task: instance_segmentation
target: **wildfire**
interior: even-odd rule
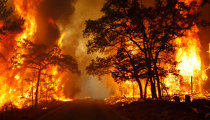
[[[175,76],[171,74],[168,75],[163,81],[164,84],[161,85],[163,92],[164,96],[171,95],[171,96],[176,95],[184,95],[189,94],[193,96],[191,97],[203,97],[205,96],[205,92],[202,88],[202,86],[205,80],[207,80],[207,76],[205,72],[205,68],[203,65],[200,54],[201,49],[200,40],[198,34],[199,30],[197,26],[196,25],[191,28],[191,30],[186,31],[185,36],[180,38],[175,39],[175,44],[180,47],[176,48],[176,53],[175,58],[178,63],[177,67],[176,68],[181,76]],[[131,81],[127,81],[119,85],[119,90],[115,93],[119,96],[124,96],[130,99],[133,95],[134,96],[138,98],[140,97],[138,91],[139,93],[139,88],[135,87],[135,90],[131,89],[132,84],[133,86],[137,86],[137,83]],[[188,5],[195,0],[179,0],[181,1]],[[196,1],[198,5],[203,1],[199,0],[198,0]],[[125,91],[121,91],[121,87],[124,87]],[[193,9],[192,12],[196,12],[197,9]],[[132,46],[127,49],[132,50],[133,50]],[[209,51],[207,52],[210,52],[210,42],[209,45]],[[145,85],[144,81],[142,82],[143,86]],[[151,93],[148,93],[148,97],[149,95]],[[147,87],[148,91],[151,91],[148,89]]]
[[[37,31],[36,16],[37,12],[36,14],[36,7],[34,7],[33,1],[15,0],[14,3],[16,12],[23,17],[25,21],[24,25],[24,29],[25,28],[23,32],[16,37],[16,41],[20,41],[22,42],[22,40],[27,39],[34,40],[32,39],[36,32]],[[40,0],[35,1],[39,3],[40,3]],[[20,44],[17,45],[20,46]],[[17,42],[19,43],[21,42]]]
[[[61,49],[63,45],[63,39],[65,36],[66,32],[63,32],[60,37],[57,44],[58,44],[58,45]]]
[[[0,76],[0,82],[1,86],[0,91],[0,109],[6,109],[10,106],[8,105],[13,105],[18,108],[22,108],[33,104],[35,97],[36,76],[37,74],[35,71],[31,70],[24,69],[24,70],[20,68],[15,69],[13,68],[11,72],[11,70],[7,72],[8,71],[3,70],[4,74]],[[20,15],[25,21],[23,27],[22,25],[23,30],[22,32],[16,35],[15,39],[16,43],[16,47],[17,47],[21,48],[16,51],[16,53],[23,53],[27,52],[25,50],[20,47],[24,44],[24,40],[29,40],[33,42],[35,42],[36,35],[37,31],[37,6],[43,1],[41,0],[14,0],[14,5],[16,14]],[[40,100],[50,100],[54,99],[62,101],[72,101],[72,99],[67,98],[64,94],[63,92],[65,80],[64,82],[63,79],[65,75],[59,71],[57,66],[50,66],[43,74],[46,83],[40,83],[42,84],[46,84],[40,91],[41,94],[46,94],[43,96],[51,96],[48,94],[52,94],[53,98],[51,97],[41,97]],[[63,33],[58,40],[57,45],[61,48],[63,44],[62,41],[65,35],[65,33]],[[18,57],[18,62],[23,64],[24,60],[24,59],[20,57]],[[54,21],[53,19],[49,19],[49,23],[53,25],[55,25]],[[48,92],[52,89],[55,90],[52,92]],[[47,74],[52,75],[47,77],[46,76]]]
[[[181,38],[177,38],[176,40],[176,44],[180,47],[176,50],[176,60],[179,64],[178,63],[177,70],[181,71],[179,73],[183,78],[181,81],[180,78],[177,78],[170,76],[167,78],[165,80],[167,84],[166,84],[169,88],[169,92],[174,94],[178,94],[182,93],[187,94],[194,94],[193,92],[194,90],[196,94],[198,94],[202,95],[202,84],[207,78],[207,76],[202,66],[202,63],[200,55],[200,41],[198,35],[199,30],[197,26],[193,26],[191,30],[187,31],[185,36]],[[191,0],[183,1],[184,2],[187,4],[188,4],[193,1]],[[200,4],[201,2],[202,1],[197,1],[197,4]]]

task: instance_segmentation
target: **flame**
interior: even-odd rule
[[[20,67],[16,69],[12,69],[6,70],[9,69],[5,66],[6,67],[0,68],[0,71],[2,71],[2,74],[0,74],[0,82],[1,86],[0,91],[0,109],[9,109],[7,106],[11,104],[18,108],[20,108],[27,107],[32,105],[32,101],[34,102],[35,97],[36,81],[36,77],[37,73],[35,71],[27,69],[20,68]],[[14,0],[14,5],[16,14],[20,15],[25,21],[23,27],[22,25],[23,30],[22,32],[17,34],[15,38],[15,47],[19,47],[18,51],[15,52],[17,53],[26,53],[26,51],[20,47],[23,45],[25,39],[32,40],[30,41],[35,42],[35,40],[37,33],[37,11],[39,4],[43,1],[41,0]],[[58,70],[58,66],[51,66],[47,69],[43,71],[45,82],[40,83],[43,87],[40,88],[40,100],[50,100],[54,99],[62,101],[72,101],[72,99],[66,97],[63,91],[65,82],[64,77],[65,79],[65,73],[63,73]],[[57,43],[60,48],[61,48],[63,44],[62,41],[65,35],[65,31],[59,38]],[[55,23],[53,19],[49,19],[48,22],[52,25],[56,27]],[[19,64],[20,63],[24,63],[24,59],[19,56],[18,59]],[[51,75],[49,76],[44,76],[46,75]]]
[[[196,94],[200,96],[203,94],[202,85],[207,78],[201,59],[200,53],[201,49],[200,41],[198,35],[199,30],[197,26],[196,25],[186,32],[186,36],[179,38],[175,39],[176,43],[179,47],[176,51],[176,60],[179,64],[178,63],[177,70],[181,71],[179,73],[183,78],[182,80],[179,78],[174,77],[176,76],[170,75],[164,80],[166,84],[167,87],[169,87],[169,93],[174,94],[181,94],[179,93],[188,94]],[[188,5],[189,3],[193,1],[194,0],[179,0],[181,1]],[[200,4],[202,0],[198,0],[196,4]]]
[[[58,40],[58,42],[57,43],[60,48],[62,48],[63,44],[63,38],[65,37],[66,33],[67,32],[63,32]]]
[[[179,46],[176,50],[175,58],[178,63],[177,67],[176,68],[179,72],[180,76],[174,76],[173,74],[169,74],[165,79],[164,77],[161,87],[163,91],[164,96],[167,96],[168,93],[171,96],[176,95],[180,95],[180,96],[188,94],[195,98],[201,97],[205,97],[208,92],[202,89],[203,88],[202,86],[206,79],[207,80],[206,70],[204,66],[203,65],[200,54],[201,49],[200,40],[198,34],[199,30],[197,26],[195,24],[190,30],[186,31],[185,35],[186,36],[175,39],[175,43],[178,47]],[[113,96],[121,96],[120,99],[112,101],[111,97],[106,99],[108,102],[111,101],[114,103],[119,102],[125,101],[124,97],[128,98],[132,98],[134,95],[134,98],[140,98],[138,85],[136,82],[128,81],[127,81],[120,84],[119,85],[115,95]],[[182,2],[183,2],[187,5],[189,5],[193,0],[178,0]],[[133,51],[132,54],[135,54],[135,47],[134,49],[132,45],[128,47],[128,49]],[[150,89],[147,88],[148,97],[151,97],[150,92],[151,94]],[[201,4],[202,0],[196,0],[197,4]],[[192,12],[196,12],[199,8],[196,8],[192,10]],[[145,86],[145,82],[146,81],[142,80],[142,86]],[[133,90],[132,85],[137,86],[133,88],[136,90]],[[209,45],[209,51],[208,51],[210,54],[210,42]],[[183,11],[180,12],[184,13]],[[123,98],[121,97],[124,96]],[[131,101],[130,99],[129,102]]]
[[[18,37],[16,37],[17,42],[18,41],[21,41],[22,43],[22,40],[27,39],[34,40],[31,38],[33,38],[37,30],[36,17],[36,13],[37,15],[36,10],[37,12],[36,7],[33,6],[36,5],[33,1],[25,0],[27,1],[21,0],[14,0],[15,9],[17,13],[23,17],[25,21],[24,26],[25,29],[24,30],[21,34],[20,33]],[[40,3],[40,0],[36,0],[35,2]],[[19,43],[18,46],[20,45]]]

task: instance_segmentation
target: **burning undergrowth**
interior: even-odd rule
[[[151,63],[144,68],[139,66],[147,65],[147,61],[156,61],[155,57],[153,58],[157,52],[155,46],[152,40],[157,38],[162,36],[156,36],[158,33],[156,29],[157,34],[154,35],[151,31],[160,25],[154,25],[152,21],[157,19],[147,20],[147,17],[152,15],[147,15],[142,17],[146,22],[139,21],[139,26],[144,26],[145,31],[140,28],[136,33],[142,30],[139,34],[140,38],[136,37],[134,31],[139,28],[134,29],[137,20],[130,17],[130,14],[135,14],[135,10],[136,6],[131,3],[133,2],[139,3],[135,1],[124,0],[122,3],[109,0],[104,6],[103,11],[105,15],[97,20],[90,20],[86,21],[86,28],[84,32],[87,37],[93,36],[87,45],[88,47],[89,53],[93,53],[97,51],[104,53],[106,57],[98,57],[91,62],[87,69],[90,74],[101,76],[105,74],[111,74],[113,78],[118,83],[118,87],[114,90],[114,95],[106,100],[112,103],[126,101],[139,100],[135,98],[147,99],[148,98],[158,98],[157,93],[161,99],[163,98],[169,100],[175,96],[179,96],[183,98],[184,95],[189,95],[193,98],[204,98],[209,99],[209,89],[204,89],[204,85],[208,78],[206,72],[206,66],[201,58],[201,50],[202,48],[198,34],[200,25],[199,27],[195,20],[192,26],[180,36],[173,39],[173,45],[176,46],[174,51],[171,54],[170,51],[166,54],[168,58],[164,58],[165,53],[161,54],[157,59],[161,59],[156,65]],[[187,13],[196,15],[199,11],[202,1],[186,0],[179,0],[180,4],[176,0],[171,2],[178,3],[176,7],[178,8],[178,4],[189,6],[195,6],[185,11],[179,9],[179,14],[183,17],[187,18]],[[176,62],[173,69],[173,63],[165,63],[163,62],[168,59]],[[156,66],[158,66],[159,71],[165,70],[166,74],[155,72]],[[162,21],[163,27],[166,24],[170,26],[170,19],[168,23],[164,23],[163,21],[167,21],[167,18]],[[115,7],[124,8],[126,12],[123,12],[119,9],[115,9]],[[118,16],[109,12],[111,11],[115,12],[123,16]],[[163,16],[159,16],[156,17],[160,20]],[[128,8],[133,5],[135,7],[130,10],[130,8]],[[180,20],[175,23],[182,24]],[[147,46],[152,46],[148,51]],[[102,39],[104,43],[98,42]],[[146,46],[146,41],[150,41],[147,45]],[[136,60],[140,56],[141,60]],[[117,18],[112,19],[113,15]],[[157,14],[160,15],[166,11]],[[163,0],[159,3],[164,3]],[[126,5],[130,3],[130,6],[127,6]],[[150,37],[155,37],[151,40]],[[141,59],[146,59],[145,62]],[[171,1],[164,1],[169,3]],[[154,72],[150,74],[151,70]],[[151,78],[152,75],[155,79]],[[142,13],[138,11],[140,15]],[[146,35],[140,35],[145,33]],[[145,14],[149,14],[149,12]]]
[[[65,55],[61,52],[62,47],[62,43],[64,35],[55,22],[56,20],[60,21],[59,23],[65,24],[69,21],[69,17],[73,14],[74,10],[73,4],[75,1],[68,0],[70,1],[62,0],[64,1],[59,1],[59,6],[56,0],[52,1],[46,0],[15,0],[9,2],[13,9],[11,16],[5,16],[5,20],[3,17],[4,25],[2,28],[2,32],[5,32],[1,36],[1,81],[0,79],[1,87],[0,91],[2,96],[0,96],[1,102],[0,107],[7,103],[11,103],[15,106],[19,108],[36,105],[36,102],[57,99],[63,101],[70,100],[78,90],[71,90],[75,93],[70,93],[66,98],[65,91],[65,84],[70,81],[71,73],[62,70],[59,65],[61,63],[73,63],[71,67],[69,65],[70,71],[74,71],[77,67],[77,63],[71,56]],[[14,16],[18,16],[19,19],[11,18]],[[15,22],[10,22],[9,19],[14,19]],[[23,67],[23,64],[28,64],[27,66]],[[73,80],[70,84],[74,84]],[[7,10],[10,12],[10,9]]]
[[[138,100],[140,92],[137,82],[128,79],[120,83],[115,83],[113,79],[110,76],[102,77],[102,81],[109,80],[105,82],[98,81],[98,77],[88,76],[85,70],[91,59],[99,55],[86,55],[86,48],[87,40],[82,37],[82,30],[85,28],[84,21],[88,19],[96,19],[103,15],[100,10],[105,1],[77,0],[12,0],[8,3],[14,10],[12,19],[17,22],[8,22],[8,30],[4,30],[8,34],[1,34],[0,59],[1,63],[0,85],[1,83],[0,96],[0,107],[7,103],[11,103],[19,108],[34,105],[36,100],[36,87],[39,74],[36,70],[27,68],[27,69],[19,67],[13,68],[11,66],[11,58],[15,56],[16,58],[16,63],[23,64],[27,59],[20,56],[35,53],[47,54],[54,57],[62,58],[67,54],[73,56],[77,61],[81,71],[80,75],[69,72],[63,71],[57,64],[49,66],[41,72],[40,83],[40,89],[38,96],[40,101],[57,100],[67,101],[76,98],[100,98],[108,97],[111,93],[113,97],[107,99],[113,103],[125,101],[129,102]],[[182,77],[178,77],[170,74],[167,77],[161,78],[161,85],[162,94],[167,99],[172,96],[190,94],[195,97],[205,97],[209,91],[202,89],[203,84],[207,78],[200,53],[201,49],[200,41],[198,35],[199,29],[196,24],[192,29],[186,32],[184,37],[177,38],[175,42],[180,47],[176,49],[174,57],[178,63],[176,69]],[[39,46],[34,53],[29,53],[24,45],[28,39],[30,41],[28,45],[32,45]],[[152,96],[150,88],[143,88],[143,91],[148,91],[147,98]],[[145,78],[142,83],[144,87],[147,83]],[[129,50],[137,49],[130,45]],[[190,0],[184,2],[187,4],[193,1]],[[0,21],[0,28],[4,22]],[[197,4],[202,3],[199,0]]]

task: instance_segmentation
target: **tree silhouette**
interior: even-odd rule
[[[106,74],[108,70],[112,72],[108,72],[114,74],[113,78],[121,78],[118,80],[123,80],[122,77],[125,77],[127,79],[135,78],[138,83],[142,83],[140,79],[147,79],[145,90],[148,83],[150,83],[152,96],[153,98],[157,98],[157,88],[158,92],[159,98],[161,98],[161,87],[160,77],[166,76],[170,72],[174,74],[177,72],[174,68],[175,68],[176,62],[173,58],[176,45],[173,41],[177,38],[185,35],[185,31],[191,29],[191,27],[198,23],[198,14],[191,12],[197,6],[196,2],[193,2],[189,5],[185,5],[184,3],[177,0],[156,0],[154,7],[144,7],[142,4],[140,7],[139,0],[109,0],[103,5],[102,11],[104,14],[102,17],[96,20],[86,20],[86,27],[84,31],[84,37],[90,38],[87,45],[88,49],[87,53],[91,53],[98,52],[105,53],[106,58],[97,58],[97,61],[93,60],[91,64],[87,67],[88,73],[102,74],[104,69]],[[167,65],[171,66],[170,70],[165,67]],[[140,92],[142,87],[141,84],[139,84]],[[108,63],[109,67],[106,63],[104,66],[103,62]],[[143,93],[141,91],[140,93],[141,98]],[[98,70],[95,69],[102,69]]]
[[[37,108],[38,102],[38,98],[39,88],[42,72],[44,70],[51,66],[56,65],[62,68],[63,70],[66,69],[70,70],[70,71],[75,73],[79,73],[77,61],[71,56],[69,55],[65,55],[61,53],[61,49],[57,46],[49,50],[47,50],[46,46],[42,45],[39,45],[35,44],[28,40],[24,40],[24,41],[22,44],[21,49],[25,49],[25,53],[18,53],[14,56],[11,58],[13,68],[21,68],[32,69],[36,70],[38,74],[37,77],[36,89],[35,96],[35,108]],[[22,59],[24,61],[19,61]]]
[[[1,10],[0,15],[0,35],[3,34],[5,35],[7,31],[14,31],[21,30],[21,25],[23,25],[24,21],[22,18],[18,18],[17,16],[13,15],[13,9],[11,7],[7,7],[7,5],[6,5],[8,0],[0,0],[0,12]],[[12,15],[12,19],[11,17]]]

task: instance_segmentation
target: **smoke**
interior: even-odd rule
[[[55,44],[56,41],[59,37],[62,32],[66,32],[63,43],[63,50],[64,54],[68,54],[72,56],[77,59],[81,73],[80,75],[70,74],[66,76],[68,80],[65,84],[65,94],[70,97],[79,98],[91,97],[99,99],[107,97],[110,95],[111,91],[107,86],[113,86],[114,84],[110,77],[104,77],[100,82],[97,77],[87,75],[85,68],[89,64],[90,60],[96,57],[96,55],[87,55],[86,48],[87,40],[83,38],[82,33],[85,27],[85,20],[92,19],[96,19],[104,15],[100,11],[102,7],[106,0],[43,0],[38,7],[38,13],[39,13],[37,17],[38,21],[38,28],[37,36],[36,40],[40,43],[48,45],[49,47]],[[143,1],[145,6],[151,6],[154,1],[152,0],[150,1]]]
[[[102,14],[100,11],[105,1],[103,0],[62,0],[42,0],[37,7],[37,24],[38,24],[36,36],[36,42],[40,44],[44,44],[50,47],[56,44],[56,40],[60,37],[61,33],[65,32],[66,34],[63,41],[63,53],[68,54],[72,56],[77,59],[79,67],[81,74],[79,75],[70,73],[64,77],[66,77],[64,91],[65,95],[72,98],[84,98],[89,97],[97,99],[102,99],[108,97],[110,92],[109,88],[107,88],[107,84],[111,84],[105,80],[99,81],[97,77],[87,75],[85,68],[89,64],[90,60],[96,56],[94,55],[87,55],[86,46],[87,40],[83,38],[82,32],[85,27],[85,20],[91,19],[95,19],[99,18]]]
[[[206,52],[209,50],[209,42],[210,44],[209,38],[210,32],[210,28],[209,26],[204,28],[199,28],[200,32],[199,30],[199,35],[201,42],[202,51],[201,52],[202,61],[204,62],[204,65],[203,65],[205,69],[209,66],[210,66],[210,53]],[[210,4],[205,5],[203,8],[201,8],[200,12],[201,10],[201,19],[203,19],[209,21],[210,21],[209,11],[210,9]],[[208,77],[207,81],[204,84],[205,91],[206,90],[210,90],[210,70],[209,68],[206,72]]]
[[[81,71],[80,75],[69,73],[63,81],[67,81],[65,83],[64,92],[67,97],[74,98],[83,98],[87,97],[98,98],[103,98],[108,96],[109,92],[105,85],[97,80],[97,79],[86,74],[85,68],[93,57],[86,54],[86,41],[88,40],[83,39],[82,32],[85,26],[84,24],[86,19],[95,19],[101,16],[100,10],[103,4],[103,1],[93,0],[77,0],[79,1],[73,0],[43,0],[37,8],[37,22],[38,26],[37,29],[36,42],[40,44],[44,44],[50,47],[56,44],[56,40],[60,37],[61,33],[65,32],[66,34],[63,41],[63,50],[64,54],[68,54],[72,56],[77,59],[79,67]]]
[[[87,75],[85,68],[90,63],[91,59],[95,58],[97,56],[95,55],[88,55],[86,51],[87,50],[86,48],[87,40],[83,38],[83,31],[85,27],[85,21],[89,19],[96,19],[102,16],[103,15],[100,11],[103,6],[105,2],[105,0],[80,0],[75,3],[74,10],[75,10],[72,16],[69,16],[69,24],[62,23],[62,21],[58,20],[56,22],[58,25],[60,30],[67,33],[64,39],[64,43],[63,50],[65,54],[69,54],[73,56],[77,59],[81,73],[81,75],[76,78],[71,78],[69,79],[74,79],[74,84],[78,86],[80,90],[79,94],[76,95],[76,98],[83,98],[90,97],[94,99],[103,99],[109,96],[110,94],[110,88],[107,88],[108,84],[112,84],[109,80],[110,78],[105,77],[100,81],[99,82],[98,77]],[[66,91],[72,91],[71,88],[73,87],[66,87],[66,89],[71,89]]]
[[[44,44],[50,48],[54,46],[62,33],[64,32],[66,33],[63,41],[63,47],[62,49],[64,54],[70,55],[77,59],[79,67],[81,73],[80,75],[76,74],[69,73],[65,75],[63,82],[65,83],[64,88],[64,93],[67,97],[74,98],[83,98],[90,97],[96,99],[104,99],[110,95],[110,89],[106,86],[113,86],[114,82],[108,77],[104,77],[100,82],[97,77],[88,75],[85,69],[92,59],[96,57],[96,55],[87,55],[86,48],[87,40],[83,38],[83,30],[85,27],[85,21],[89,19],[96,19],[104,15],[100,11],[104,4],[106,0],[24,0],[22,6],[25,11],[29,12],[36,16],[37,30],[34,36],[35,36],[34,40],[38,44]],[[14,4],[14,0],[10,0],[9,2],[10,6]]]
[[[71,19],[70,19],[73,14],[75,10],[74,7],[74,3],[77,1],[75,0],[45,0],[41,2],[37,9],[37,25],[38,25],[36,39],[38,43],[41,43],[49,46],[49,47],[55,44],[56,40],[58,39],[60,35],[60,31],[57,26],[55,22],[56,21],[60,23],[63,26],[67,25],[70,21],[71,23]]]

